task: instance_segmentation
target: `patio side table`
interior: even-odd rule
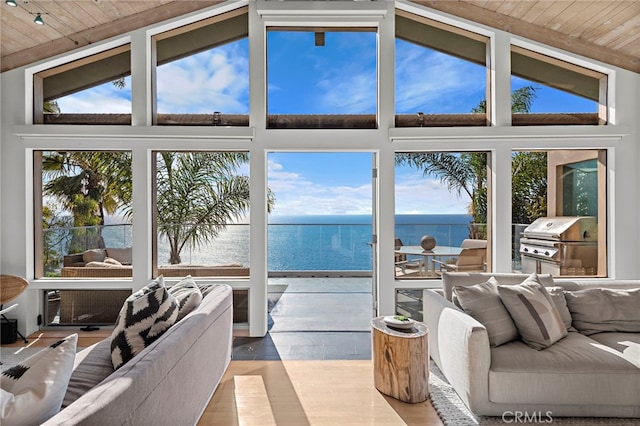
[[[371,320],[372,332],[372,351],[375,387],[384,394],[409,403],[416,403],[425,401],[429,396],[429,367],[428,328],[424,323],[416,322],[410,330],[404,330],[396,329],[388,326],[382,317],[376,317]]]

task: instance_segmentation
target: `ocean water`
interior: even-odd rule
[[[322,215],[320,216],[279,216],[270,218],[268,229],[267,267],[269,271],[296,271],[351,270],[360,271],[372,269],[372,252],[370,244],[372,237],[371,215]],[[435,237],[438,245],[459,246],[464,238],[468,238],[471,215],[396,215],[395,236],[401,239],[404,245],[419,245],[422,236],[429,235]],[[215,265],[236,263],[249,265],[249,225],[230,225],[213,243],[205,247],[185,248],[181,255],[183,263],[202,265]],[[168,264],[169,252],[166,242],[160,241],[158,247],[159,264]]]

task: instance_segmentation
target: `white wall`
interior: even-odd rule
[[[394,199],[393,152],[412,150],[485,150],[491,152],[496,180],[493,223],[493,271],[504,272],[511,268],[510,183],[510,155],[513,149],[562,148],[608,148],[609,181],[610,277],[624,279],[640,279],[640,171],[640,75],[596,62],[595,67],[610,72],[615,90],[610,101],[615,122],[609,126],[519,127],[394,129],[383,126],[376,130],[265,130],[263,41],[264,19],[256,13],[256,3],[250,2],[251,94],[251,128],[238,129],[206,128],[147,127],[149,110],[144,102],[134,99],[134,126],[33,126],[28,124],[31,99],[28,75],[33,66],[2,73],[1,79],[0,204],[0,272],[28,277],[32,282],[30,289],[18,300],[21,305],[16,315],[23,333],[37,330],[36,317],[41,307],[39,288],[81,287],[86,284],[61,280],[33,280],[33,225],[30,157],[32,149],[104,148],[127,149],[133,151],[134,197],[134,251],[135,275],[132,280],[91,281],[94,288],[140,288],[151,277],[150,242],[153,236],[149,220],[151,208],[150,187],[151,151],[155,149],[247,149],[251,156],[252,206],[264,204],[266,181],[266,153],[270,151],[338,151],[343,150],[377,152],[380,158],[379,247],[378,275],[381,315],[394,313],[395,287],[422,287],[438,283],[415,281],[399,284],[393,279]],[[250,334],[256,336],[266,333],[266,214],[253,209],[251,213],[251,282],[231,282],[237,288],[250,288]],[[372,8],[386,8],[384,17],[370,18],[380,24],[380,56],[386,59],[380,73],[380,123],[393,123],[393,76],[389,69],[389,59],[393,57],[393,3],[380,2]],[[494,36],[497,58],[508,57],[509,41],[517,40],[509,34],[478,26],[476,30]],[[131,33],[132,50],[145,57],[150,57],[146,40],[152,27]],[[501,88],[509,84],[508,66],[502,62],[495,70],[493,82]],[[133,96],[148,96],[147,76],[136,74],[132,78],[144,87],[133,88]],[[502,109],[495,122],[508,125],[508,109]],[[584,59],[556,52],[579,63],[590,63]],[[148,69],[138,60],[132,71]],[[274,3],[276,7],[286,7],[284,2]],[[201,18],[206,11],[191,15]],[[322,7],[331,7],[332,2],[325,2]],[[502,92],[497,96],[508,97]]]

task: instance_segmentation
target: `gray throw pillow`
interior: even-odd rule
[[[464,311],[485,326],[488,334],[490,346],[495,347],[514,340],[518,338],[518,331],[508,312],[500,299],[498,292],[498,284],[494,277],[490,277],[487,282],[470,286],[455,286],[453,289],[453,294]]]
[[[174,296],[169,293],[164,285],[162,275],[149,284],[133,294],[126,299],[117,319],[111,338],[111,356],[114,369],[118,369],[156,340],[176,322],[178,315],[178,303]]]
[[[568,331],[576,331],[576,329],[572,327],[572,317],[570,312],[568,308],[563,288],[558,286],[553,286],[551,287],[545,287],[552,299],[555,305],[559,312],[563,322]]]
[[[566,336],[568,333],[559,312],[547,290],[539,281],[536,274],[532,274],[522,283],[518,285],[507,286],[499,285],[497,290],[504,305],[512,317],[522,339],[526,344],[537,350],[545,349]]]
[[[85,251],[82,256],[85,263],[94,262],[102,262],[105,260],[106,254],[106,250],[104,249],[91,249]]]
[[[169,293],[175,297],[179,306],[179,311],[177,321],[179,321],[194,309],[199,306],[203,298],[202,294],[198,286],[191,276],[189,274],[182,280],[168,289]]]
[[[640,332],[640,289],[623,289],[591,288],[577,291],[565,291],[566,300],[573,319],[573,326],[582,334],[589,335],[601,332]]]

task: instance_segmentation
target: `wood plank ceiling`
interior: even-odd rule
[[[546,44],[640,73],[640,0],[560,0],[556,1],[544,0],[508,1],[496,0],[413,0],[418,4],[496,28]],[[1,0],[1,23],[0,68],[2,72],[103,40],[132,30],[210,6],[221,0],[78,0],[16,0],[18,7],[11,7]],[[32,22],[37,13],[41,13],[46,25],[38,26]]]

